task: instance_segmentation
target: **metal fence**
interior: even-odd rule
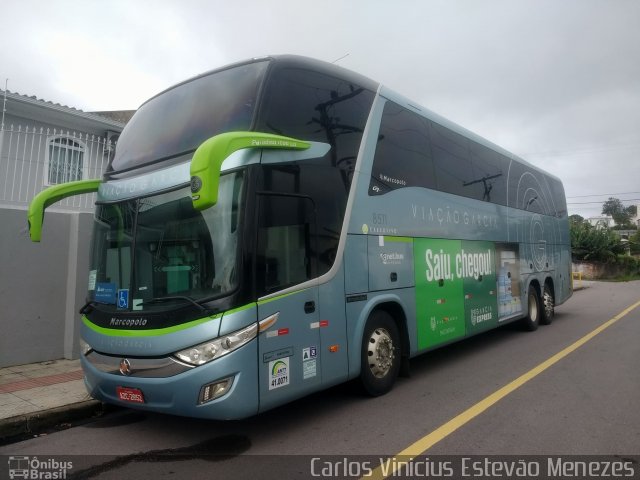
[[[11,125],[0,131],[0,205],[26,207],[34,196],[49,185],[64,181],[82,179],[101,178],[115,145],[106,138],[85,133],[41,127],[17,126]],[[95,200],[95,193],[66,198],[51,207],[59,209],[77,211],[92,211]]]

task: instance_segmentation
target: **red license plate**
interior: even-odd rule
[[[134,388],[125,387],[117,386],[117,392],[119,399],[126,402],[135,403],[143,403],[145,402],[142,391],[140,389]]]

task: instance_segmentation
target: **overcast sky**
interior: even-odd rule
[[[560,177],[564,183],[570,212],[588,216],[600,214],[601,202],[609,196],[640,201],[640,0],[426,0],[418,1],[364,0],[345,1],[139,0],[3,0],[0,12],[0,89],[8,82],[8,90],[89,111],[135,109],[150,96],[190,76],[240,60],[269,54],[294,53],[322,59],[362,73]]]

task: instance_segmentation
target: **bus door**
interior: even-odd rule
[[[294,287],[317,277],[317,260],[315,207],[313,201],[308,197],[296,195],[261,194],[258,217],[257,270],[257,288],[265,298],[258,302],[258,317],[262,332],[259,336],[259,386],[261,411],[318,389],[321,382],[318,289],[317,285]]]

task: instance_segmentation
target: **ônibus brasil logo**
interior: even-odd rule
[[[9,478],[12,479],[20,478],[24,479],[53,480],[66,479],[68,471],[73,468],[73,462],[69,461],[62,461],[51,458],[42,460],[37,457],[21,456],[9,456],[8,461]]]

